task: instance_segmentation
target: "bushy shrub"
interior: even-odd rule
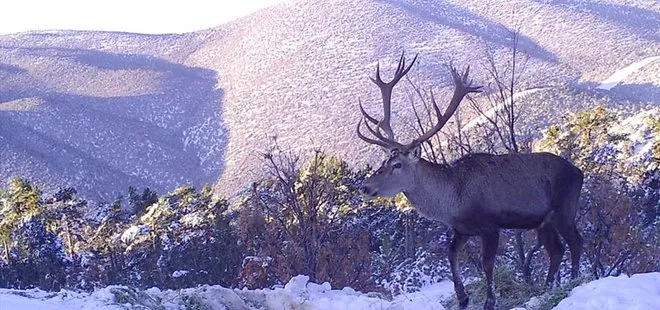
[[[244,235],[240,238],[249,251],[243,263],[241,284],[250,287],[261,287],[284,283],[297,274],[306,274],[315,282],[328,282],[337,287],[350,286],[358,288],[373,287],[371,276],[370,234],[355,215],[361,201],[355,200],[360,172],[352,172],[345,162],[317,151],[307,165],[299,164],[299,158],[291,153],[278,155],[266,154],[265,158],[271,176],[259,183],[255,183],[243,199],[240,206],[241,211],[239,229]],[[263,227],[254,227],[257,223]]]

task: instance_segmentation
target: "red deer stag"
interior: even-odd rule
[[[461,76],[452,66],[450,71],[456,88],[445,112],[441,113],[434,99],[430,100],[437,117],[437,124],[407,145],[396,141],[390,123],[391,96],[393,87],[411,68],[417,57],[406,67],[403,54],[393,79],[388,83],[382,82],[378,65],[375,78],[370,78],[381,90],[384,111],[383,119],[379,121],[365,112],[359,103],[366,127],[375,138],[366,137],[360,130],[363,120],[358,121],[357,135],[366,142],[380,146],[389,151],[389,157],[380,168],[365,180],[360,190],[365,199],[380,197],[391,197],[403,192],[415,210],[427,218],[442,222],[453,229],[453,237],[448,252],[448,257],[457,298],[461,308],[465,308],[469,302],[458,270],[457,255],[470,236],[480,236],[482,246],[482,260],[487,286],[487,298],[483,309],[494,309],[496,302],[493,290],[493,269],[501,229],[536,229],[539,241],[545,248],[550,258],[550,263],[546,283],[551,286],[565,250],[558,235],[564,238],[570,249],[572,263],[571,278],[577,277],[583,241],[576,227],[575,219],[583,178],[582,171],[563,158],[549,153],[509,154],[500,155],[486,154],[475,154],[466,156],[448,165],[432,163],[422,158],[420,145],[437,133],[447,123],[466,94],[480,92],[480,87],[474,87],[468,79],[469,66]]]

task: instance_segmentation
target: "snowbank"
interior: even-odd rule
[[[418,309],[423,310],[444,310],[441,301],[453,295],[453,284],[449,281],[438,283],[425,287],[419,292],[399,295],[389,302],[377,294],[358,292],[351,288],[344,288],[340,290],[333,290],[329,283],[317,284],[309,282],[308,276],[298,276],[293,278],[282,288],[277,288],[270,290],[259,290],[251,291],[243,290],[238,293],[248,300],[250,295],[264,295],[266,301],[264,305],[266,309],[280,310],[297,309],[331,310],[338,309],[360,309],[369,310],[373,309],[410,310]]]
[[[358,292],[350,288],[332,289],[328,283],[318,284],[308,282],[308,276],[296,276],[283,287],[271,289],[253,290],[228,289],[218,286],[205,286],[180,290],[161,290],[156,288],[140,291],[121,286],[112,286],[101,289],[91,294],[66,291],[51,293],[38,290],[16,290],[0,289],[0,309],[61,310],[90,309],[155,309],[174,310],[195,308],[216,310],[269,309],[276,310],[293,309],[308,310],[342,309],[369,310],[373,309],[410,310],[414,309],[429,310],[443,310],[441,302],[448,298],[453,298],[453,284],[448,281],[426,286],[419,292],[399,295],[390,301],[377,294]],[[578,286],[554,309],[596,309],[600,310],[617,309],[660,309],[660,272],[605,278]]]
[[[61,291],[57,293],[51,293],[42,291],[37,289],[27,290],[18,290],[0,289],[0,309],[5,310],[81,310],[91,310],[95,309],[112,310],[126,309],[114,302],[114,295],[108,294],[107,290],[101,290],[92,294],[80,293],[69,291]]]
[[[656,272],[655,273],[635,274],[630,277],[623,275],[616,277],[609,277],[583,284],[573,289],[568,297],[563,300],[554,308],[555,310],[588,309],[606,310],[613,309],[631,309],[642,310],[646,309],[651,310],[660,309],[660,273]]]
[[[275,310],[304,309],[324,310],[337,309],[372,309],[411,310],[415,309],[426,310],[444,310],[440,303],[444,299],[450,297],[453,292],[453,285],[449,281],[428,286],[419,292],[401,295],[390,301],[377,294],[358,292],[351,288],[332,289],[329,283],[317,284],[308,282],[309,277],[300,275],[291,279],[284,287],[271,289],[251,290],[228,289],[218,286],[205,286],[180,290],[163,290],[152,288],[145,291],[139,291],[123,286],[112,286],[101,289],[91,294],[73,292],[64,290],[56,293],[50,293],[38,290],[16,290],[0,289],[0,309],[68,310],[81,309],[99,309],[104,310],[134,308],[146,309],[157,308],[171,310],[194,308],[195,304],[204,305],[204,309],[220,310],[261,309]]]

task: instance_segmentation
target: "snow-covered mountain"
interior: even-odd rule
[[[4,182],[16,174],[38,181],[47,187],[74,185],[85,197],[109,201],[129,186],[150,187],[163,193],[182,183],[215,183],[222,194],[232,194],[261,172],[260,153],[269,146],[270,136],[277,135],[280,145],[307,150],[318,146],[359,166],[381,154],[360,141],[353,132],[358,119],[357,100],[361,97],[370,112],[378,113],[378,91],[369,81],[378,60],[387,77],[391,73],[402,50],[421,57],[410,77],[436,86],[439,99],[449,96],[448,73],[444,65],[450,61],[460,67],[471,64],[475,81],[487,83],[482,65],[487,46],[505,63],[511,43],[510,30],[520,31],[520,51],[529,57],[521,84],[529,89],[544,86],[543,94],[553,95],[555,85],[568,85],[574,89],[612,97],[611,103],[633,106],[657,105],[660,86],[660,61],[651,61],[622,77],[607,81],[617,70],[660,53],[660,4],[654,1],[507,1],[496,4],[481,1],[367,0],[344,0],[322,1],[302,0],[286,2],[209,30],[179,35],[150,35],[92,32],[35,32],[0,36],[0,179]],[[549,107],[533,95],[527,104],[551,119],[579,107],[567,102]],[[401,133],[413,114],[405,101],[396,101],[394,127]],[[608,89],[597,89],[606,80]],[[405,98],[402,91],[394,96]]]

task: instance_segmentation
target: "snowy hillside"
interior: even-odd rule
[[[374,310],[378,309],[403,310],[443,310],[442,302],[453,297],[453,284],[448,281],[425,287],[419,292],[396,296],[391,300],[384,299],[378,294],[358,292],[350,288],[332,289],[328,283],[318,284],[309,282],[306,276],[296,276],[282,288],[258,290],[233,290],[217,286],[203,286],[199,288],[178,290],[162,290],[155,288],[140,291],[121,286],[112,286],[98,290],[91,294],[63,291],[56,293],[49,293],[38,290],[16,290],[0,289],[0,306],[4,309],[59,310],[90,309],[158,309],[177,310],[182,309],[234,310],[245,309],[281,310],[298,309],[321,310],[343,309],[350,310]],[[617,310],[622,309],[652,310],[660,307],[660,273],[648,273],[629,276],[608,277],[581,285],[573,289],[569,296],[560,302],[554,309],[560,310],[577,309]],[[526,308],[514,308],[533,310],[538,303],[537,299],[526,303]]]
[[[57,183],[78,187],[87,197],[109,201],[130,185],[140,185],[160,189],[172,188],[183,183],[213,182],[222,169],[221,154],[224,132],[217,100],[223,93],[216,88],[216,73],[208,69],[188,67],[179,63],[196,43],[195,38],[180,36],[154,36],[130,34],[74,32],[44,34],[34,33],[0,36],[0,127],[0,175],[4,181],[13,176],[24,176],[41,181],[47,190]]]
[[[421,56],[410,77],[434,88],[440,103],[449,95],[447,63],[451,61],[460,67],[470,64],[476,82],[487,84],[482,62],[488,49],[504,64],[511,45],[510,31],[520,31],[519,52],[527,58],[520,89],[544,88],[546,93],[557,92],[555,85],[611,97],[612,104],[634,107],[657,104],[659,81],[657,56],[660,9],[654,1],[504,1],[492,6],[478,0],[460,1],[399,0],[395,1],[353,0],[321,1],[295,0],[282,3],[212,29],[181,35],[147,35],[124,33],[64,31],[35,32],[0,36],[0,145],[0,182],[17,175],[40,182],[47,191],[63,185],[77,187],[86,198],[110,201],[131,185],[166,192],[183,183],[214,183],[221,194],[232,195],[263,172],[258,154],[269,146],[270,136],[277,135],[282,145],[302,150],[320,147],[358,166],[373,162],[379,154],[357,139],[353,129],[358,118],[357,99],[361,98],[369,112],[379,112],[377,89],[368,81],[378,61],[388,78],[401,51]],[[582,108],[569,100],[559,100],[549,107],[541,101],[529,99],[527,110],[553,120],[570,110]],[[403,138],[413,115],[402,89],[395,91],[394,126]],[[616,72],[641,60],[645,63],[623,73]],[[463,107],[458,112],[473,116]]]
[[[207,41],[189,57],[188,63],[221,71],[220,86],[228,90],[223,116],[231,132],[227,147],[227,167],[223,175],[233,180],[228,184],[244,184],[256,170],[254,164],[259,159],[257,150],[267,147],[269,135],[277,135],[281,144],[302,149],[320,146],[329,153],[337,154],[356,164],[374,163],[380,154],[361,142],[353,132],[359,116],[357,100],[362,99],[368,112],[380,115],[380,94],[368,78],[374,74],[375,64],[379,62],[386,78],[391,75],[396,66],[396,59],[403,49],[410,55],[420,53],[418,64],[410,73],[411,78],[433,87],[441,105],[450,96],[449,77],[445,64],[451,61],[458,66],[472,65],[475,81],[486,84],[483,63],[487,46],[505,63],[511,41],[509,30],[521,27],[520,49],[528,58],[521,83],[531,88],[562,84],[588,90],[621,68],[648,56],[655,56],[660,47],[653,34],[640,25],[655,26],[658,7],[645,2],[600,4],[589,1],[577,6],[555,1],[506,1],[494,6],[480,1],[426,1],[414,0],[394,1],[342,0],[338,1],[294,1],[273,7],[211,31]],[[406,137],[414,116],[401,86],[394,93],[393,125],[399,136]],[[537,101],[530,101],[529,113],[541,113],[548,119],[582,107],[563,99],[550,108]],[[637,106],[639,101],[623,102],[638,93],[620,86],[611,93],[626,92],[615,104]],[[640,77],[639,85],[650,86],[642,92],[654,92],[660,83],[652,74]],[[624,14],[647,16],[646,23],[628,23]],[[471,118],[470,109],[463,106],[458,110]],[[516,17],[510,16],[515,6]],[[546,92],[557,92],[553,87]]]

